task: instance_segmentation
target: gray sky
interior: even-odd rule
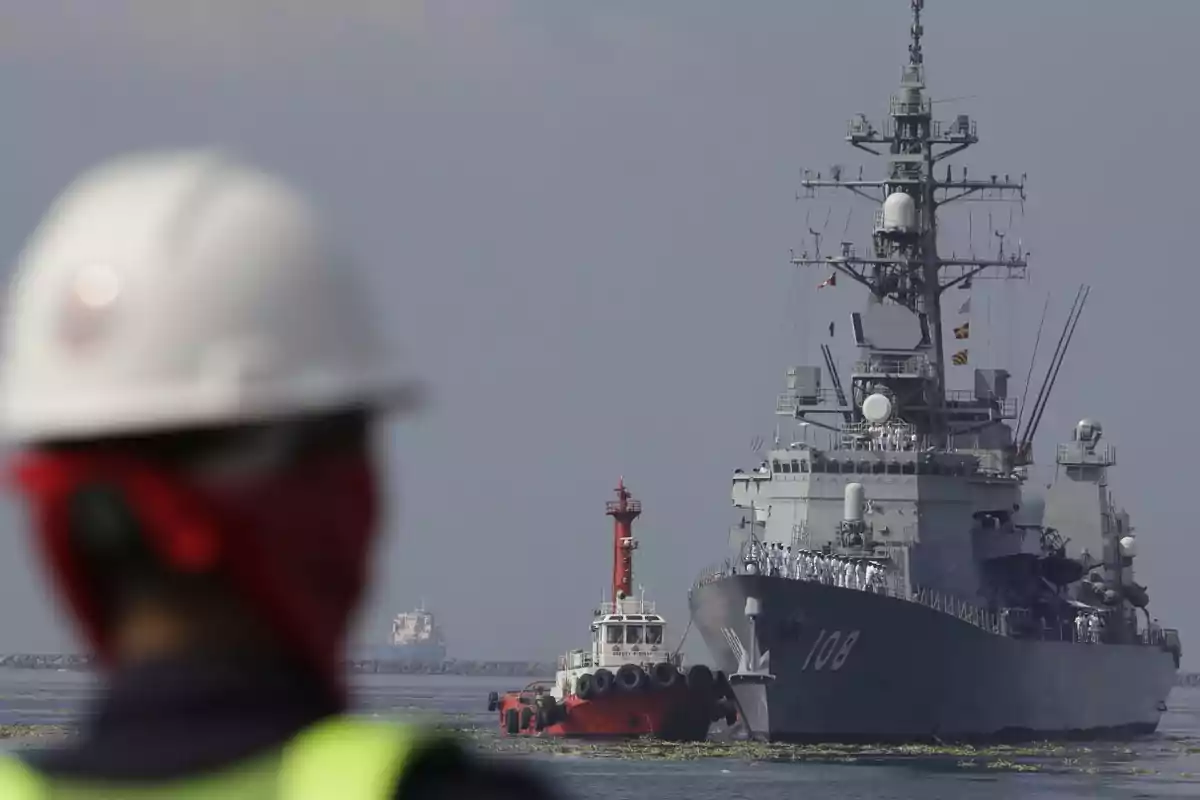
[[[362,258],[378,309],[417,370],[437,391],[433,410],[394,433],[392,525],[365,631],[382,639],[389,615],[425,597],[441,614],[459,657],[548,656],[585,642],[591,607],[607,584],[610,541],[603,505],[621,473],[645,504],[636,574],[683,632],[687,589],[699,569],[724,557],[731,469],[752,462],[751,439],[772,434],[774,402],[789,364],[816,363],[823,328],[863,302],[851,285],[814,294],[823,274],[794,272],[787,249],[802,246],[807,206],[815,227],[825,223],[826,204],[796,203],[798,168],[867,164],[843,140],[846,120],[860,110],[880,122],[906,59],[908,3],[900,0],[605,2],[468,0],[417,2],[9,0],[0,7],[0,100],[3,104],[0,243],[12,257],[49,201],[80,168],[117,152],[146,146],[226,143],[318,192]],[[1040,432],[1039,459],[1084,414],[1098,418],[1121,454],[1112,485],[1141,533],[1139,567],[1161,621],[1181,627],[1190,665],[1200,649],[1194,574],[1200,548],[1189,503],[1199,484],[1191,465],[1198,442],[1185,410],[1200,390],[1195,364],[1177,351],[1191,340],[1200,276],[1191,262],[1200,163],[1182,147],[1200,126],[1192,68],[1200,4],[1184,0],[1132,4],[1107,0],[929,0],[926,11],[926,59],[931,91],[944,118],[969,112],[985,140],[966,157],[973,175],[1028,171],[1031,196],[1023,215],[995,205],[990,228],[1018,231],[1034,256],[1029,282],[973,291],[972,366],[1007,366],[1023,378],[1045,292],[1053,294],[1055,333],[1077,284],[1090,281],[1093,292]],[[0,556],[0,650],[62,650],[72,645],[27,556],[17,511],[7,502]],[[944,248],[988,247],[988,208],[976,206]],[[869,211],[860,204],[848,220],[852,237],[865,242]],[[833,205],[828,243],[842,237],[849,205]]]

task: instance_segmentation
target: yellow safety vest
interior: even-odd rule
[[[38,773],[15,756],[0,757],[0,797],[4,800],[149,800],[156,797],[177,800],[315,800],[386,800],[394,796],[401,776],[416,746],[426,741],[415,731],[404,726],[345,717],[333,717],[308,727],[274,753],[239,763],[209,775],[164,781],[119,782],[72,779],[52,779]]]

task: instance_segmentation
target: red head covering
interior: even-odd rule
[[[169,568],[183,572],[216,572],[224,576],[252,613],[257,613],[287,647],[313,667],[340,698],[345,692],[340,664],[349,620],[359,601],[366,581],[368,556],[376,528],[375,478],[366,454],[321,454],[283,471],[248,477],[214,486],[120,453],[52,453],[26,453],[16,465],[16,478],[31,501],[38,549],[91,645],[106,662],[112,659],[110,638],[83,566],[70,543],[68,505],[76,490],[97,482],[121,488],[146,532],[149,546]]]

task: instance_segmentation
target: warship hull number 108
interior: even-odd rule
[[[948,390],[942,310],[949,288],[969,288],[972,281],[1024,276],[1025,252],[999,252],[989,258],[941,257],[937,249],[939,207],[961,198],[1021,201],[1025,182],[994,174],[978,180],[939,162],[977,142],[975,122],[963,114],[946,125],[932,119],[933,104],[925,92],[921,14],[924,0],[913,0],[909,61],[882,131],[860,116],[849,124],[848,142],[888,161],[881,180],[847,179],[837,167],[825,177],[805,172],[805,188],[835,187],[880,201],[866,256],[845,242],[837,255],[801,254],[792,263],[828,269],[824,285],[857,284],[867,289],[863,310],[852,314],[850,330],[860,354],[846,389],[827,345],[824,367],[794,367],[776,412],[831,434],[829,447],[776,443],[759,467],[733,474],[732,501],[743,517],[730,559],[700,576],[689,595],[694,621],[721,669],[728,671],[748,732],[755,738],[789,741],[911,741],[1121,735],[1155,730],[1181,660],[1178,632],[1161,626],[1147,613],[1148,592],[1133,579],[1137,542],[1127,514],[1112,502],[1107,474],[1117,458],[1096,422],[1084,419],[1057,449],[1052,479],[1035,486],[1027,480],[1036,428],[1088,293],[1082,286],[1031,408],[1018,410],[1003,369],[973,369],[973,388]],[[967,365],[969,321],[953,328],[951,365]]]

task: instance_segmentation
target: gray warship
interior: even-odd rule
[[[1025,180],[993,175],[978,181],[939,162],[977,143],[976,122],[963,114],[945,124],[933,119],[922,52],[922,0],[913,0],[909,58],[882,130],[860,115],[849,123],[848,142],[887,161],[882,180],[846,179],[838,167],[825,176],[805,172],[803,184],[811,196],[819,186],[844,189],[876,201],[870,253],[861,257],[849,242],[835,255],[801,253],[791,263],[830,270],[825,283],[865,286],[865,305],[851,316],[850,332],[860,355],[844,388],[829,346],[823,344],[824,366],[791,367],[775,411],[805,429],[804,441],[773,444],[758,467],[733,473],[732,500],[743,520],[733,528],[730,558],[700,575],[689,594],[692,617],[720,669],[729,673],[746,731],[753,738],[777,741],[921,741],[1124,737],[1156,729],[1181,661],[1179,634],[1149,617],[1147,589],[1133,580],[1137,543],[1128,513],[1114,504],[1107,476],[1117,457],[1097,422],[1083,419],[1055,452],[1055,463],[1043,482],[1030,480],[1033,438],[1089,290],[1081,286],[1029,412],[1011,395],[1007,370],[972,368],[973,387],[947,389],[947,333],[961,348],[949,354],[953,374],[966,373],[969,322],[944,333],[943,310],[947,290],[979,280],[1024,277],[1025,251],[984,258],[943,258],[937,251],[939,207],[961,198],[1023,201]],[[827,447],[808,442],[824,434]]]

